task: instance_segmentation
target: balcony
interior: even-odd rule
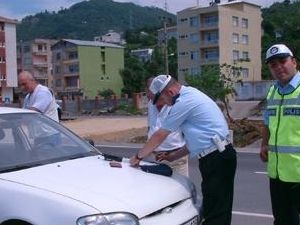
[[[200,60],[200,65],[210,65],[219,64],[219,57],[215,57],[207,58],[201,57]]]
[[[45,56],[49,53],[46,51],[33,50],[32,53],[34,55],[36,55],[41,56],[39,55]]]
[[[218,22],[216,21],[217,22],[213,22],[201,23],[200,26],[200,31],[207,30],[214,30],[218,29]]]
[[[213,39],[215,40],[204,40],[200,42],[200,48],[215,48],[219,46],[219,40],[217,39]]]
[[[79,62],[78,58],[74,58],[72,59],[67,59],[63,60],[63,64],[71,64]]]
[[[48,63],[46,62],[33,62],[33,66],[36,67],[43,68],[48,67]]]
[[[63,77],[79,77],[79,71],[76,71],[72,72],[68,71],[63,73]]]

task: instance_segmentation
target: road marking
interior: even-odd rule
[[[266,175],[268,173],[266,172],[262,172],[258,171],[253,173],[258,174],[262,174]]]
[[[248,216],[257,217],[268,218],[272,218],[273,220],[273,216],[269,214],[252,213],[237,211],[233,211],[232,214],[239,215]]]

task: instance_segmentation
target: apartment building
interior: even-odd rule
[[[244,81],[253,82],[261,80],[261,35],[262,37],[261,25],[262,19],[260,6],[250,3],[242,1],[231,1],[220,3],[220,1],[212,2],[211,6],[203,7],[196,7],[188,8],[177,13],[178,49],[178,76],[180,81],[184,82],[184,78],[185,74],[197,75],[201,73],[202,68],[206,65],[227,63],[231,65],[235,64],[241,68],[241,77]]]
[[[6,102],[8,103],[13,102],[13,87],[17,87],[18,83],[17,78],[17,72],[16,49],[16,25],[18,21],[2,17],[0,17],[0,102]]]
[[[103,91],[109,89],[113,90],[117,96],[121,96],[121,89],[123,88],[123,84],[120,72],[124,67],[124,48],[118,45],[96,41],[88,41],[65,39],[63,39],[52,46],[52,54],[53,70],[54,86],[53,88],[58,97],[66,96],[72,100],[76,96],[82,96],[87,99],[93,99],[97,95],[99,91]]]
[[[43,85],[50,87],[48,88],[53,88],[52,67],[52,57],[51,46],[59,40],[47,39],[34,39],[26,42],[20,41],[17,45],[17,59],[18,73],[23,70],[30,71],[39,83]]]

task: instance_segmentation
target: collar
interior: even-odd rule
[[[278,80],[277,82],[276,80],[276,87],[280,89],[283,89],[288,86],[290,86],[294,89],[295,89],[299,86],[300,82],[300,72],[298,71],[293,77],[288,84],[284,87],[282,86],[281,85]]]

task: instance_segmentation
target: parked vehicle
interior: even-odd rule
[[[194,225],[199,223],[198,212],[196,205],[197,196],[194,185],[186,178],[178,174],[174,174],[170,177],[143,172],[141,169],[130,167],[128,159],[123,159],[117,168],[97,149],[73,133],[62,125],[36,112],[28,110],[4,107],[0,107],[0,225],[51,225],[55,224],[68,225],[107,225],[111,224],[128,225]]]

